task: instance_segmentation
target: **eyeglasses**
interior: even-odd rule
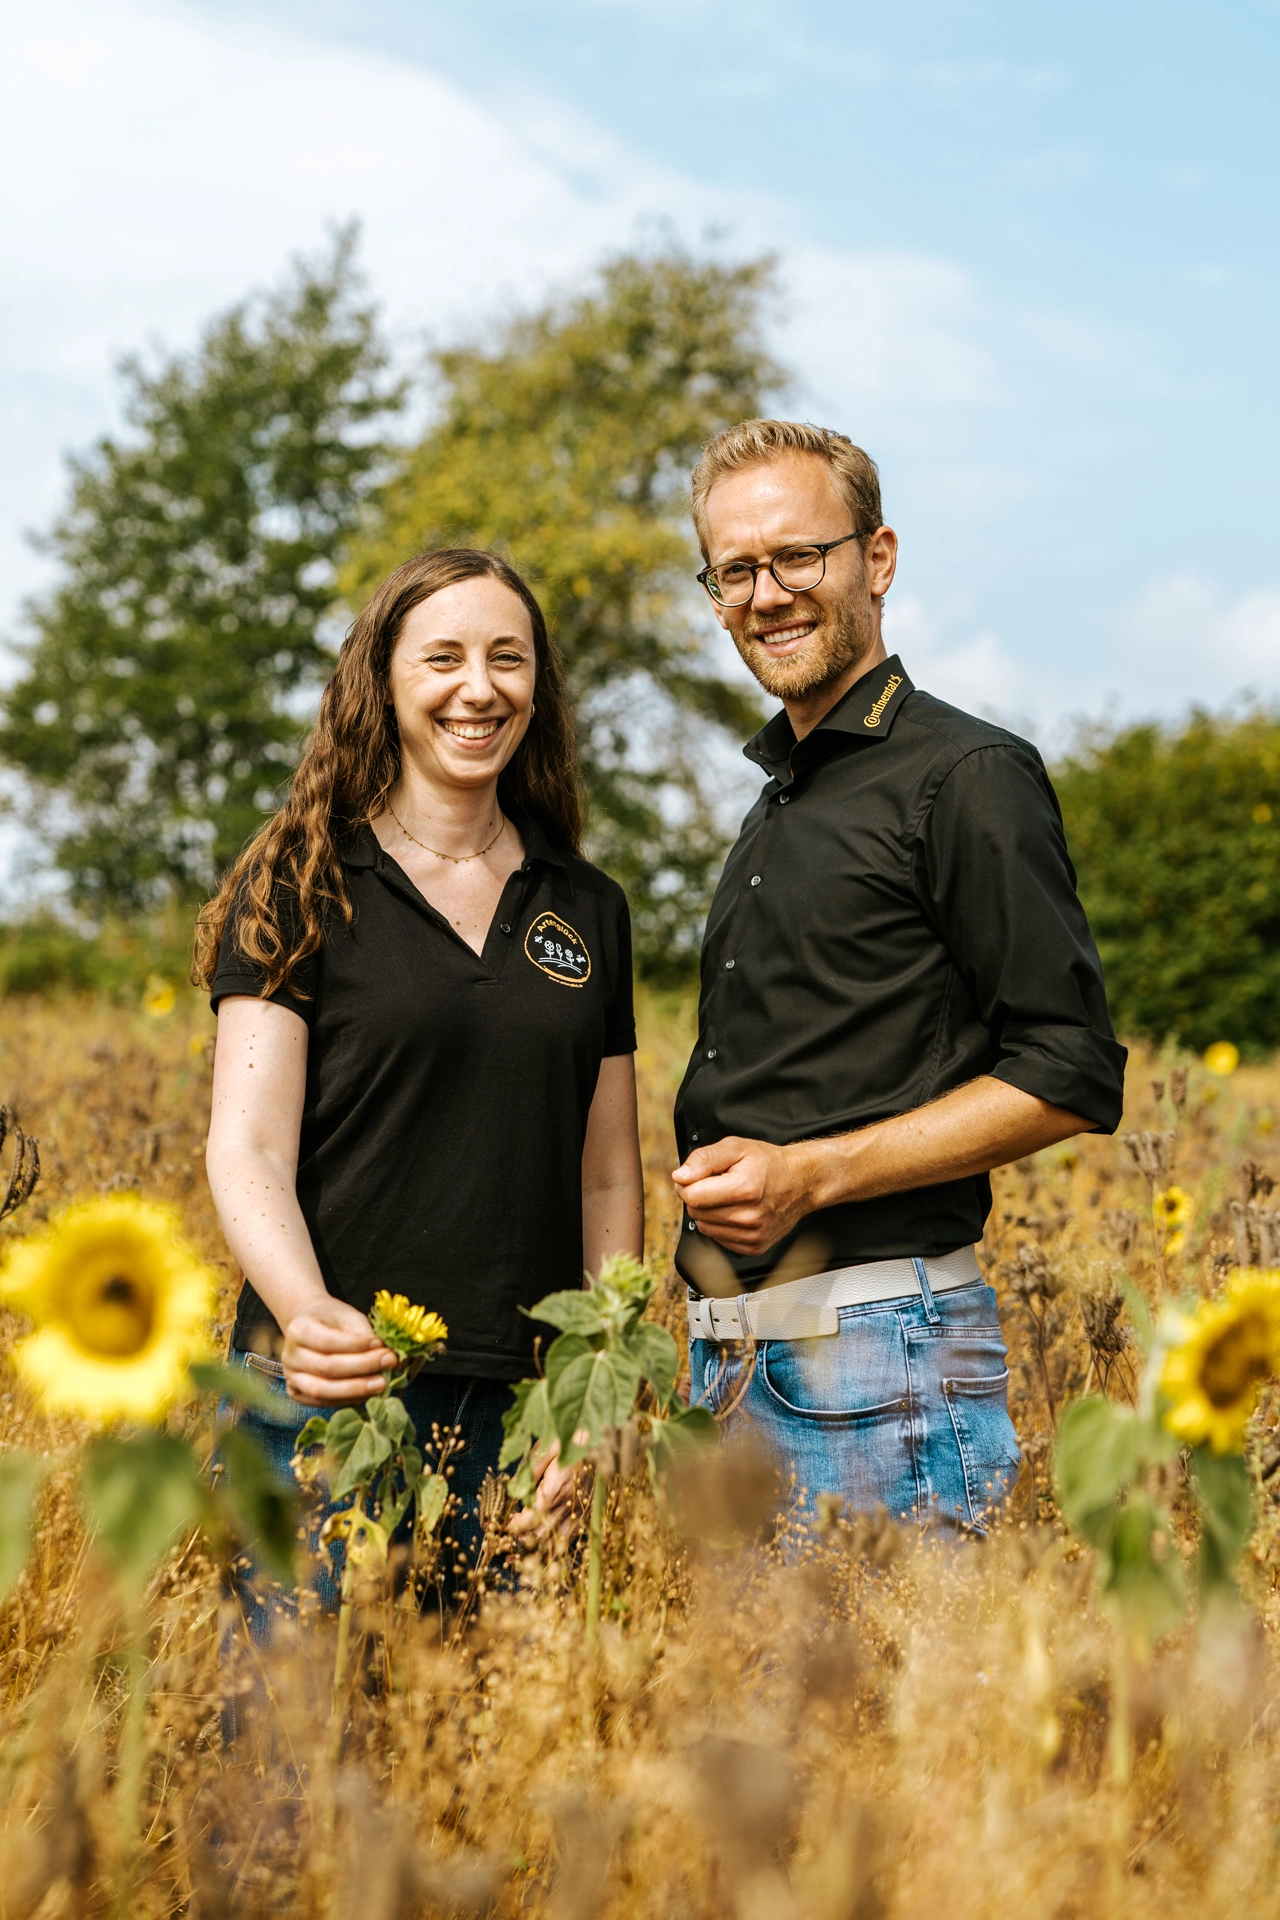
[[[824,579],[827,553],[848,542],[866,537],[864,529],[825,543],[811,543],[784,549],[767,562],[751,563],[745,560],[736,560],[702,569],[696,577],[718,604],[729,607],[747,604],[754,596],[756,577],[760,571],[767,570],[784,591],[803,591],[815,587]]]

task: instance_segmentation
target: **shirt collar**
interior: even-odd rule
[[[848,735],[870,744],[887,737],[903,701],[915,689],[896,654],[867,673],[863,674],[800,744],[784,708],[742,749],[746,757],[758,764],[774,778],[783,779],[790,769],[794,750],[824,733]]]
[[[554,850],[542,826],[529,814],[522,809],[508,805],[503,809],[517,828],[526,851],[526,866],[538,861],[550,866],[564,868],[567,864],[562,855]],[[383,851],[370,825],[365,821],[339,843],[339,853],[344,866],[352,870],[377,868],[383,856]]]

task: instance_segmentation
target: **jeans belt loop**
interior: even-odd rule
[[[932,1325],[940,1324],[940,1317],[931,1288],[924,1259],[916,1256],[912,1261],[918,1281],[927,1321]]]

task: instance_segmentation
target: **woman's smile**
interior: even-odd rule
[[[482,744],[492,739],[511,716],[503,715],[480,721],[467,721],[440,716],[436,716],[437,723],[454,738],[466,743]]]

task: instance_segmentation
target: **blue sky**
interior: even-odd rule
[[[216,0],[46,0],[38,10],[6,0],[8,55],[0,82],[0,165],[21,187],[0,206],[5,325],[0,333],[0,631],[18,632],[17,600],[43,577],[19,533],[47,521],[62,494],[62,454],[116,423],[112,359],[151,338],[184,346],[209,313],[277,275],[288,252],[318,246],[330,221],[361,216],[367,270],[403,354],[582,274],[602,252],[666,226],[731,254],[777,249],[785,295],[775,346],[798,375],[793,410],[849,431],[877,456],[904,556],[888,622],[914,676],[950,699],[1012,719],[1054,750],[1077,714],[1115,718],[1280,694],[1280,505],[1273,453],[1280,421],[1277,151],[1280,9],[1276,4],[977,4],[902,0],[892,9],[804,0],[466,0]]]

